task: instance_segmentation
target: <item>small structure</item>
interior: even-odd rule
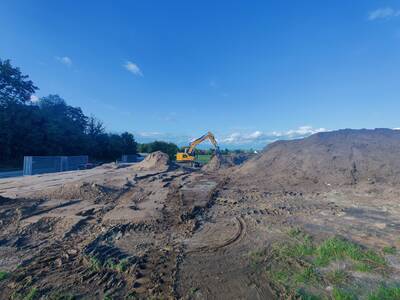
[[[129,154],[127,155],[122,155],[121,160],[122,163],[133,163],[138,161],[138,155],[134,154],[129,155]]]
[[[39,174],[59,172],[77,170],[84,169],[88,162],[88,156],[24,156],[23,175],[34,175]]]

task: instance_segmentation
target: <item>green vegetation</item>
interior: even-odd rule
[[[334,237],[327,240],[317,247],[315,253],[315,263],[320,266],[327,266],[331,261],[348,258],[353,260],[356,264],[356,269],[360,271],[366,271],[381,270],[386,267],[386,262],[384,258],[373,251],[364,249],[360,246],[349,241],[338,237]]]
[[[89,261],[91,269],[92,269],[97,272],[101,270],[102,268],[102,262],[101,264],[100,260],[93,256],[92,255],[89,259]]]
[[[303,269],[297,274],[295,276],[295,281],[299,283],[303,283],[307,284],[312,283],[318,283],[321,279],[319,274],[318,273],[316,268],[312,266],[308,266]]]
[[[337,269],[332,271],[331,271],[326,274],[326,277],[329,283],[330,282],[332,284],[337,286],[342,285],[348,281],[350,275],[349,274],[349,273],[344,270]]]
[[[396,300],[400,299],[400,286],[395,286],[389,287],[385,286],[381,286],[375,291],[369,295],[368,300]]]
[[[10,274],[9,273],[4,271],[0,271],[0,281],[2,281],[8,278]]]
[[[131,292],[125,297],[125,300],[134,300],[139,299],[139,297],[135,291]]]
[[[266,256],[266,251],[254,251],[249,254],[250,259],[250,263],[252,267],[252,268],[257,269],[261,268]]]
[[[106,267],[111,268],[109,269],[115,270],[119,272],[124,272],[128,269],[129,263],[128,259],[123,259],[119,261],[117,261],[113,259],[109,259],[106,264]]]
[[[54,294],[50,297],[50,299],[59,300],[73,300],[77,298],[73,295],[69,293],[62,293],[58,292]]]
[[[295,294],[296,295],[295,299],[306,300],[321,300],[322,298],[318,296],[311,294],[307,292],[303,289],[298,289]]]
[[[86,154],[96,161],[112,161],[120,158],[122,154],[135,154],[137,145],[132,134],[126,132],[121,134],[106,133],[103,123],[94,117],[85,115],[79,107],[73,107],[69,105],[59,95],[49,95],[32,102],[31,97],[38,89],[27,75],[23,75],[19,69],[12,66],[9,60],[0,60],[0,167],[12,168],[21,167],[23,155],[35,155],[81,155]]]
[[[171,143],[160,141],[153,141],[155,142],[148,143],[138,144],[138,152],[145,153],[149,153],[157,151],[161,151],[167,154],[171,160],[175,160],[175,156],[179,149],[177,145],[173,143]]]
[[[396,247],[393,246],[389,247],[391,246],[387,246],[383,248],[383,253],[388,254],[395,255],[397,252]]]
[[[212,156],[211,154],[197,154],[196,157],[196,161],[197,161],[202,164],[205,164],[209,162]]]
[[[283,242],[279,242],[272,244],[270,249],[262,251],[255,252],[250,255],[251,266],[259,270],[266,270],[268,277],[272,282],[273,287],[281,297],[290,297],[295,294],[301,299],[331,299],[340,300],[357,299],[351,288],[348,290],[350,283],[351,271],[355,271],[374,272],[380,276],[385,275],[388,271],[387,264],[384,258],[377,253],[343,238],[339,237],[334,237],[323,240],[318,243],[313,240],[310,235],[303,233],[299,228],[293,228],[288,231],[288,238]],[[346,261],[345,267],[332,270],[332,263],[336,261]],[[335,288],[329,293],[325,288],[330,285]],[[315,295],[315,291],[320,291],[321,295]]]
[[[26,300],[31,300],[35,299],[38,295],[38,291],[37,288],[33,287],[32,287],[30,291],[28,293],[23,299]]]
[[[128,260],[126,259],[122,259],[117,265],[116,270],[120,272],[125,272],[127,269],[129,265]]]
[[[357,296],[356,296],[352,293],[348,291],[341,289],[334,288],[333,293],[332,291],[332,296],[334,300],[357,300]]]
[[[189,295],[193,296],[193,295],[200,289],[193,287],[189,289]]]

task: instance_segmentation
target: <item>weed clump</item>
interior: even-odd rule
[[[298,227],[288,231],[289,240],[272,244],[268,251],[259,251],[251,254],[251,266],[259,268],[263,265],[274,289],[281,298],[319,299],[319,297],[338,300],[352,300],[358,298],[349,287],[352,271],[372,272],[384,276],[388,271],[386,259],[374,251],[340,237],[332,237],[316,243],[309,234],[302,232]],[[343,266],[332,270],[332,262],[341,262],[346,262]]]
[[[9,273],[4,271],[0,271],[0,281],[2,281],[8,278],[10,274]]]
[[[375,291],[368,296],[368,300],[396,300],[400,299],[400,286],[388,286],[382,285]]]
[[[388,254],[395,255],[397,252],[396,247],[392,246],[387,246],[383,248],[383,252],[384,254]]]
[[[373,251],[364,249],[360,246],[354,243],[339,237],[334,237],[326,240],[316,248],[315,257],[315,261],[316,265],[321,266],[327,266],[331,261],[349,258],[355,262],[355,266],[358,271],[363,271],[367,272],[377,270],[381,270],[386,267],[386,262],[384,258]]]

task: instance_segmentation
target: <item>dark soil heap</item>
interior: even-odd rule
[[[300,190],[317,189],[331,189],[341,186],[349,186],[363,183],[374,184],[400,184],[400,131],[391,129],[359,130],[345,129],[331,132],[318,133],[303,139],[287,141],[278,141],[268,145],[260,155],[242,165],[234,175],[237,182],[247,184],[251,183],[263,185],[267,189],[275,190],[293,188]]]

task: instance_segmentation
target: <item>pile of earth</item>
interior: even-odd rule
[[[250,158],[250,155],[245,153],[237,153],[239,154],[234,154],[225,155],[219,154],[214,155],[208,163],[202,167],[202,170],[208,172],[216,171],[221,169],[225,169],[231,167],[239,165],[243,163]]]
[[[156,152],[151,153],[142,161],[132,166],[132,169],[139,171],[166,171],[168,170],[170,166],[170,162],[169,157],[168,155],[160,151],[156,151]]]
[[[46,189],[42,191],[34,193],[35,198],[56,199],[69,200],[73,200],[94,201],[95,203],[106,202],[112,201],[114,194],[118,192],[108,187],[106,187],[95,183],[80,182],[76,183],[68,183],[54,189]]]
[[[285,141],[277,141],[267,146],[261,154],[240,166],[234,175],[235,180],[242,184],[255,184],[271,190],[281,190],[291,188],[299,190],[316,189],[331,189],[341,186],[348,186],[360,184],[389,184],[396,185],[400,183],[400,130],[380,129],[369,130],[365,129],[357,130],[344,129],[337,131],[318,133],[304,139]]]

